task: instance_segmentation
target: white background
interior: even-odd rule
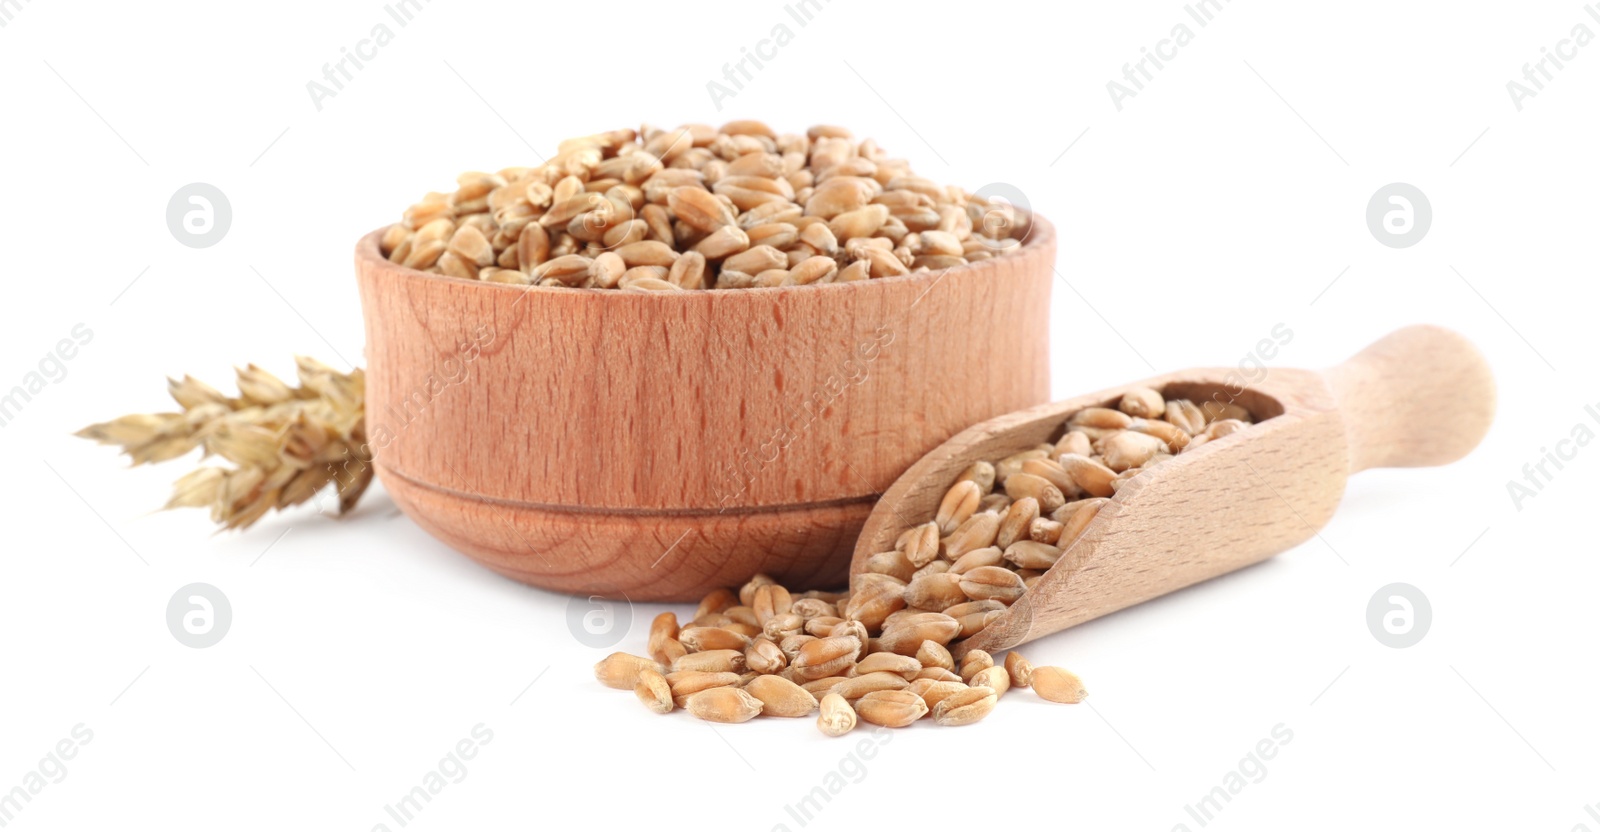
[[[67,370],[0,430],[5,552],[0,577],[0,791],[13,788],[81,722],[94,736],[8,828],[399,828],[383,812],[481,722],[494,737],[409,828],[545,828],[555,815],[589,827],[802,828],[784,809],[838,768],[860,739],[828,741],[807,720],[711,727],[683,715],[660,719],[590,677],[597,651],[568,635],[567,599],[496,578],[425,535],[376,487],[344,522],[303,509],[216,537],[202,512],[151,513],[192,460],[135,470],[69,431],[126,412],[164,410],[163,375],[191,373],[231,390],[231,366],[254,361],[289,376],[295,352],[345,367],[362,361],[361,317],[350,264],[353,242],[462,170],[532,163],[564,137],[613,127],[757,117],[785,131],[824,121],[852,126],[945,183],[1015,183],[1061,231],[1052,370],[1058,398],[1186,366],[1235,364],[1279,322],[1295,334],[1274,365],[1327,367],[1393,328],[1428,321],[1463,331],[1489,356],[1501,387],[1498,422],[1481,448],[1449,469],[1365,472],[1320,538],[1263,565],[1030,644],[1033,662],[1068,665],[1087,681],[1089,705],[1051,706],[1016,691],[979,727],[898,731],[805,828],[859,828],[867,821],[995,825],[1023,810],[1055,828],[1199,829],[1187,812],[1281,722],[1294,736],[1207,828],[1600,828],[1583,807],[1598,800],[1594,506],[1600,448],[1586,448],[1518,511],[1506,486],[1600,405],[1595,347],[1596,99],[1600,46],[1588,45],[1518,112],[1505,86],[1580,23],[1600,31],[1577,0],[1529,4],[1229,3],[1202,29],[1177,4],[830,3],[802,28],[777,4],[432,3],[401,29],[375,3],[32,3],[15,5],[0,33],[0,224],[7,242],[0,390],[10,390],[78,323],[95,333]],[[233,628],[215,648],[190,650],[167,633],[163,610],[177,587],[212,582],[232,599]],[[179,246],[164,222],[168,197],[195,180],[220,187],[234,208],[228,237],[208,250]],[[1395,580],[1415,584],[1432,600],[1432,630],[1410,650],[1380,646],[1364,623],[1369,597]],[[1432,230],[1410,249],[1379,246],[1364,222],[1369,196],[1394,181],[1416,184],[1433,204]],[[319,112],[305,85],[382,21],[395,39]],[[782,22],[795,36],[719,113],[705,84]],[[1183,21],[1195,36],[1119,113],[1105,86]],[[639,605],[619,648],[640,651],[655,605]]]

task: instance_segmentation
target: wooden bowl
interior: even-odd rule
[[[379,477],[402,511],[437,538],[508,578],[563,592],[640,600],[690,601],[763,571],[790,586],[843,586],[856,536],[881,493],[925,453],[974,423],[1048,400],[1048,316],[1056,238],[1050,224],[1037,216],[1020,252],[941,272],[834,285],[660,294],[491,284],[423,273],[388,262],[378,251],[379,231],[360,239],[355,258],[367,336],[367,430]]]

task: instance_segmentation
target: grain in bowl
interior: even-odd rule
[[[648,127],[615,130],[564,140],[555,156],[540,165],[461,174],[455,191],[430,193],[385,230],[379,247],[389,261],[421,271],[499,283],[654,292],[806,285],[856,281],[946,269],[1018,250],[1028,222],[1014,206],[916,176],[905,160],[892,158],[871,139],[856,141],[845,128],[815,125],[802,134],[778,134],[762,122],[746,120],[721,125],[688,124],[670,130]]]

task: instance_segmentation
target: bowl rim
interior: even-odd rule
[[[645,297],[683,302],[690,298],[705,296],[718,298],[732,296],[766,297],[774,294],[781,296],[789,293],[834,290],[867,290],[872,286],[887,287],[910,283],[927,283],[931,287],[950,273],[981,272],[998,268],[997,263],[1013,261],[1055,245],[1055,227],[1044,217],[1034,212],[1027,212],[1028,231],[1017,252],[938,270],[845,283],[814,284],[793,286],[690,290],[675,292],[630,292],[610,289],[494,283],[420,271],[387,260],[378,248],[382,236],[390,226],[382,226],[362,236],[355,247],[358,266],[365,263],[405,278],[473,286],[493,291],[502,291],[522,294],[530,292],[627,298]]]

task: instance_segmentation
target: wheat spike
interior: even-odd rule
[[[230,397],[191,376],[168,380],[168,391],[182,412],[129,415],[83,428],[75,435],[119,448],[136,465],[166,461],[202,448],[203,458],[217,457],[233,466],[203,466],[178,479],[164,508],[209,507],[213,520],[226,529],[245,529],[269,511],[305,503],[331,484],[337,488],[341,515],[352,509],[373,478],[364,425],[364,372],[359,367],[345,374],[311,358],[296,357],[298,386],[292,386],[253,363],[236,371],[239,396]]]

